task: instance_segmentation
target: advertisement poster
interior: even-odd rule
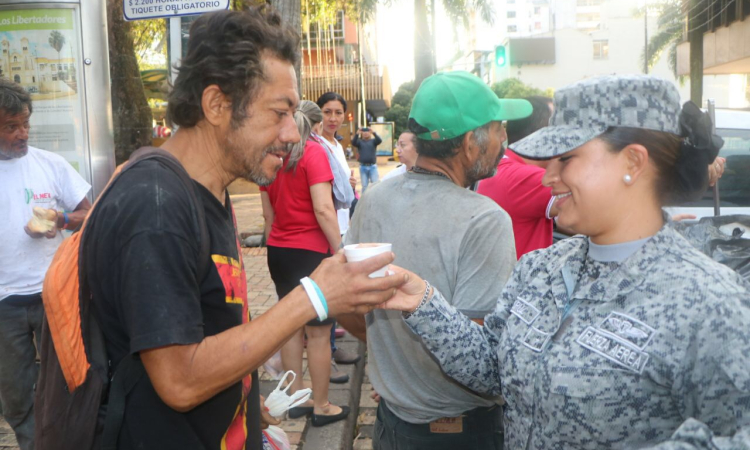
[[[57,8],[53,9],[32,9],[0,11],[0,46],[2,50],[0,57],[0,76],[13,80],[29,92],[32,99],[33,112],[30,120],[29,145],[56,153],[64,158],[89,182],[91,177],[86,173],[86,156],[84,150],[84,127],[80,47],[80,31],[74,8]]]
[[[377,148],[377,156],[393,156],[394,152],[394,138],[393,134],[394,126],[394,122],[370,122],[369,127],[382,138],[382,143]]]

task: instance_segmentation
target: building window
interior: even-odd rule
[[[540,15],[541,13],[541,7],[537,6],[535,6],[534,9],[534,14],[536,15]]]
[[[332,32],[332,36],[334,40],[340,40],[344,39],[344,11],[338,11],[335,24],[332,24],[329,32]],[[309,32],[309,38],[314,47],[316,44],[320,33],[320,38],[325,38],[327,33],[325,29],[319,30],[318,23],[310,23]],[[307,33],[303,33],[303,43],[308,39]]]
[[[21,48],[24,50],[22,51],[26,51],[29,49],[26,47]]]
[[[602,0],[577,0],[577,6],[583,7],[588,6],[598,6],[602,4]]]
[[[593,43],[593,59],[608,59],[608,40],[594,40]]]
[[[517,26],[515,25],[509,25],[507,28],[507,32],[510,33],[516,33],[517,31]]]
[[[507,4],[514,4],[517,2],[514,0],[507,0]]]
[[[516,11],[508,11],[507,14],[507,18],[516,18]]]
[[[16,56],[13,57],[13,62],[17,62],[18,60]]]
[[[535,30],[541,30],[542,26],[541,28],[541,22],[535,22],[534,27]]]

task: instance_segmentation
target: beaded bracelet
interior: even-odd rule
[[[422,298],[420,302],[414,310],[410,312],[402,312],[402,314],[404,318],[409,318],[415,313],[425,304],[426,304],[429,299],[428,297],[431,289],[431,287],[430,283],[426,280],[424,280],[426,285],[426,288]]]

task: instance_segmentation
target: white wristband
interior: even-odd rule
[[[327,319],[327,313],[317,292],[309,278],[305,277],[300,280],[300,281],[308,296],[317,314],[320,321],[323,321]]]

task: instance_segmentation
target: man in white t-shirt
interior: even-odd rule
[[[5,212],[5,220],[0,221],[0,346],[0,396],[4,416],[13,429],[22,450],[34,449],[34,435],[33,389],[38,374],[33,336],[39,336],[44,314],[41,293],[45,274],[57,248],[63,238],[60,229],[74,229],[80,225],[91,206],[86,196],[91,187],[63,158],[53,153],[28,146],[29,120],[32,110],[31,97],[21,86],[0,77],[0,210]],[[36,206],[50,211],[51,220],[46,224],[50,229],[46,232],[34,231],[27,226]]]

